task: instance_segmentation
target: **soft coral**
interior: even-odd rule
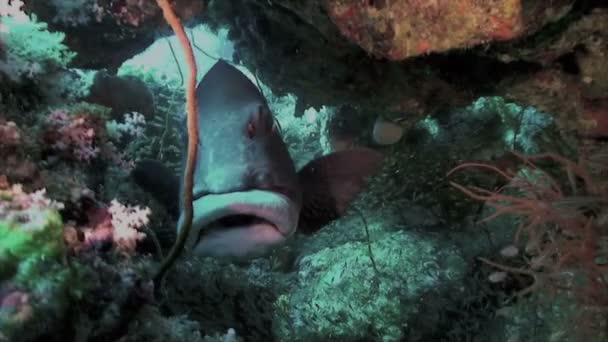
[[[85,207],[87,219],[85,224],[72,224],[66,231],[66,240],[69,246],[76,252],[104,246],[110,247],[125,256],[134,255],[138,242],[145,238],[146,234],[140,231],[149,221],[150,209],[146,207],[132,206],[127,206],[122,204],[116,200],[112,200],[109,206],[98,204],[94,200],[88,199],[89,204]]]
[[[521,267],[513,267],[481,258],[480,260],[492,266],[507,272],[531,276],[534,280],[532,284],[519,292],[519,297],[541,288],[564,291],[578,295],[587,304],[608,306],[608,285],[605,278],[608,269],[594,262],[599,258],[601,237],[608,238],[602,223],[595,219],[597,213],[591,216],[590,208],[596,208],[608,202],[602,186],[595,181],[582,163],[576,163],[556,154],[548,153],[525,157],[514,153],[521,162],[522,168],[518,171],[502,170],[492,165],[481,163],[465,163],[450,171],[449,175],[459,170],[470,168],[480,168],[496,173],[507,181],[507,185],[496,191],[492,191],[472,186],[466,187],[451,181],[453,186],[472,198],[482,201],[495,209],[494,213],[482,221],[487,221],[506,214],[515,214],[523,219],[516,232],[514,245],[523,247],[528,265]],[[550,174],[535,165],[536,160],[549,160],[557,163],[565,172],[569,181],[569,187],[563,189],[557,181]],[[583,276],[583,281],[573,281],[573,277],[579,278]],[[514,190],[516,194],[504,192],[509,189]],[[582,189],[577,183],[582,181]]]
[[[105,142],[105,126],[102,119],[86,113],[81,113],[71,116],[64,110],[54,110],[46,119],[47,129],[43,137],[44,142],[55,151],[59,152],[65,157],[75,159],[79,161],[89,162],[97,157],[100,152],[100,146],[103,146]]]

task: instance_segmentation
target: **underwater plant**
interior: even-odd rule
[[[489,277],[490,282],[502,282],[507,276],[524,277],[522,288],[515,294],[519,299],[529,294],[543,294],[563,295],[577,300],[581,316],[600,314],[608,309],[608,200],[606,193],[608,183],[603,173],[606,168],[605,151],[601,151],[576,162],[554,153],[546,153],[528,156],[512,153],[520,162],[520,168],[502,169],[494,165],[483,163],[464,163],[450,171],[448,175],[466,169],[482,169],[496,174],[507,183],[495,191],[473,186],[465,186],[451,181],[452,186],[472,198],[483,202],[494,209],[493,213],[479,222],[486,222],[508,214],[515,215],[519,221],[512,244],[504,247],[500,252],[503,261],[499,262],[482,257],[478,259],[496,269]],[[563,173],[561,178],[551,173],[548,167],[540,168],[538,164],[547,161],[557,165]],[[580,324],[591,324],[592,320],[581,319]]]

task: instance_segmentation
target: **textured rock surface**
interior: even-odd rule
[[[410,57],[433,52],[443,52],[453,49],[469,47],[486,42],[510,40],[533,33],[549,22],[558,20],[570,10],[573,0],[548,1],[498,0],[483,1],[467,0],[435,0],[429,1],[411,0],[397,1],[375,0],[327,0],[327,10],[332,21],[338,26],[342,34],[372,54],[394,60],[400,60]]]
[[[580,98],[572,99],[574,93],[592,93],[601,97],[602,78],[595,76],[592,89],[584,75],[592,72],[605,55],[601,48],[608,30],[602,1],[577,2],[568,13],[568,2],[551,2],[555,7],[547,8],[548,2],[528,2],[518,10],[522,15],[521,22],[509,37],[484,30],[468,31],[469,39],[462,38],[456,43],[452,28],[422,27],[429,42],[434,42],[437,52],[408,58],[398,62],[375,58],[368,52],[384,38],[369,34],[356,45],[349,43],[349,39],[340,33],[340,23],[332,26],[326,22],[331,15],[323,1],[312,1],[304,5],[294,1],[257,2],[243,0],[236,2],[211,1],[203,19],[212,25],[226,25],[236,46],[237,58],[251,69],[278,94],[293,93],[298,97],[297,116],[308,106],[337,105],[349,105],[390,118],[402,117],[404,113],[410,114],[413,121],[446,108],[467,105],[474,99],[483,95],[503,95],[524,105],[534,105],[557,114],[559,118],[571,116],[576,122],[562,126],[574,131],[583,112]],[[561,82],[569,81],[569,94],[544,98],[536,95],[546,92],[547,88],[542,85],[533,87],[528,86],[544,74],[559,75]],[[491,1],[494,6],[490,11],[500,17],[512,1]],[[367,14],[375,13],[377,22],[391,20],[392,11],[368,9]],[[479,15],[487,2],[468,2]],[[392,1],[393,6],[402,6],[409,1]],[[397,46],[398,42],[390,40],[391,47]],[[472,14],[470,20],[480,19]],[[334,0],[326,4],[339,4]],[[577,110],[572,110],[573,102]]]
[[[126,1],[122,0],[72,0],[68,1],[54,0],[46,1],[24,0],[26,12],[35,13],[41,21],[47,22],[52,30],[62,31],[66,33],[66,45],[72,50],[79,53],[73,62],[73,66],[92,69],[107,68],[113,71],[121,65],[125,60],[142,51],[154,42],[158,34],[157,30],[160,26],[165,35],[169,32],[166,28],[164,20],[155,0]],[[203,1],[183,0],[173,1],[176,11],[184,21],[189,21],[194,15],[202,10]]]
[[[432,242],[411,234],[382,232],[370,245],[376,258],[377,273],[370,261],[367,244],[363,242],[351,242],[335,247],[326,248],[305,256],[298,262],[297,285],[291,292],[278,298],[275,304],[277,319],[277,334],[280,340],[305,341],[322,340],[328,336],[341,340],[365,339],[369,335],[380,336],[387,341],[398,341],[402,333],[402,323],[417,313],[419,307],[405,304],[415,302],[422,292],[460,280],[464,272],[465,264],[456,250],[443,250]],[[355,220],[352,229],[358,228]]]
[[[525,105],[532,105],[556,114],[565,130],[585,135],[605,136],[608,132],[602,125],[608,81],[604,66],[607,52],[608,22],[607,2],[600,0],[577,1],[469,0],[401,1],[325,0],[302,1],[288,0],[262,1],[177,0],[172,3],[187,24],[204,22],[215,28],[227,27],[236,50],[235,59],[249,68],[278,95],[293,94],[299,98],[294,113],[301,116],[308,107],[351,105],[375,116],[381,114],[388,118],[402,117],[407,112],[413,121],[446,108],[464,106],[480,96],[501,95]],[[26,1],[27,9],[35,13],[53,29],[67,32],[66,45],[78,54],[71,64],[76,67],[116,69],[123,61],[146,48],[156,37],[170,33],[153,0],[128,1],[120,0],[36,1]]]

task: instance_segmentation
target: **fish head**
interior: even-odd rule
[[[220,60],[207,72],[197,87],[199,145],[194,173],[193,202],[193,223],[187,246],[196,254],[206,256],[247,258],[263,254],[271,248],[283,242],[296,231],[302,196],[295,167],[265,98],[251,81],[235,67]]]
[[[304,234],[313,234],[332,221],[344,215],[349,205],[363,188],[363,180],[379,170],[382,159],[380,152],[363,148],[335,152],[312,160],[296,173],[295,166],[266,101],[255,85],[235,67],[220,60],[204,76],[197,88],[199,138],[193,178],[193,219],[186,243],[186,249],[195,255],[243,260],[261,256],[283,243],[298,231]],[[182,161],[181,180],[167,172],[160,162],[140,161],[132,173],[136,182],[161,202],[178,195],[183,188],[186,159]],[[177,231],[181,230],[185,219],[183,197],[165,205],[168,209],[179,202]],[[184,135],[183,144],[187,149],[187,135]]]

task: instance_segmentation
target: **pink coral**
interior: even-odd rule
[[[112,216],[112,225],[114,229],[113,236],[114,242],[119,249],[125,252],[130,253],[134,252],[137,242],[145,238],[146,235],[137,230],[149,223],[149,215],[152,213],[148,207],[142,208],[138,206],[132,207],[128,207],[123,205],[116,200],[113,200],[109,208],[109,212]]]
[[[11,316],[10,317],[11,321],[21,323],[28,321],[33,315],[33,309],[31,305],[30,296],[28,293],[17,290],[15,290],[6,295],[7,296],[0,297],[0,311],[10,312]]]
[[[0,145],[5,146],[11,146],[18,145],[21,141],[21,134],[16,124],[11,121],[4,123],[0,123]]]
[[[55,110],[50,113],[46,120],[49,124],[55,126],[60,127],[68,125],[70,120],[67,112],[63,110]]]
[[[47,122],[56,133],[49,139],[53,149],[69,153],[78,160],[87,162],[97,157],[100,151],[96,144],[96,139],[97,135],[94,123],[85,115],[81,115],[76,117],[70,118],[66,112],[61,110],[55,110],[47,118]]]
[[[140,231],[141,228],[149,223],[149,216],[152,212],[148,207],[130,206],[126,206],[114,199],[108,207],[99,207],[91,208],[88,212],[88,223],[87,227],[80,229],[73,227],[69,227],[66,231],[65,237],[68,244],[72,249],[78,252],[105,243],[111,243],[114,248],[123,255],[130,255],[134,254],[138,242],[145,238],[146,234]]]
[[[59,210],[63,209],[63,203],[55,201],[46,197],[46,189],[40,189],[31,193],[24,192],[22,184],[10,184],[5,175],[0,175],[0,199],[10,199],[10,201],[0,201],[0,214],[5,213],[8,209],[17,211],[26,210],[31,210],[35,212],[47,209],[54,209]]]
[[[93,146],[95,135],[94,129],[87,126],[84,118],[79,118],[74,120],[67,126],[62,128],[62,131],[64,139],[59,141],[56,146],[61,149],[71,145],[73,149],[73,152],[77,159],[81,161],[88,161],[96,157],[99,151],[99,148]]]
[[[119,140],[124,134],[134,137],[142,136],[145,123],[145,118],[140,113],[132,113],[125,115],[125,123],[117,123],[113,120],[108,123],[101,117],[84,112],[70,116],[66,110],[53,110],[46,119],[47,129],[42,138],[45,145],[50,147],[54,152],[59,153],[65,158],[88,162],[94,159],[102,159],[110,162],[128,172],[134,166],[132,161],[128,159],[125,153],[119,150],[115,143],[110,140],[113,132]]]
[[[47,210],[60,210],[64,208],[64,204],[48,198],[45,189],[41,189],[31,193],[24,191],[21,184],[10,184],[5,176],[0,176],[0,220],[10,222],[17,222],[21,231],[37,231],[46,227],[46,223],[48,219]]]

